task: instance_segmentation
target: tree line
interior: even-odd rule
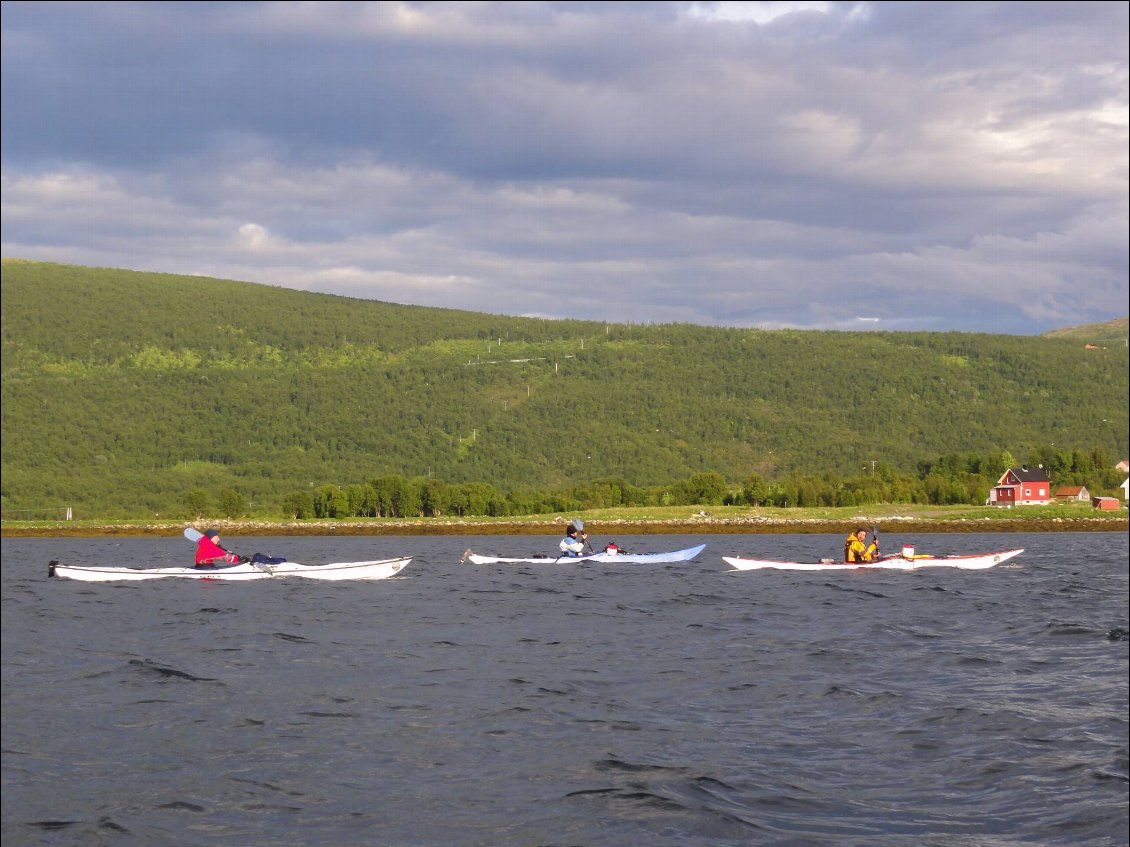
[[[664,486],[636,486],[621,478],[597,479],[546,494],[498,489],[484,482],[453,484],[431,477],[408,477],[392,474],[357,483],[325,484],[285,494],[278,517],[297,519],[484,517],[522,516],[625,507],[670,506],[832,507],[889,504],[982,505],[1005,471],[1018,465],[1008,450],[989,455],[953,454],[918,463],[915,473],[903,473],[882,461],[857,475],[845,477],[835,474],[791,474],[779,479],[767,479],[754,472],[735,485],[717,472],[702,472]],[[1093,494],[1116,495],[1124,473],[1113,468],[1104,450],[1059,452],[1046,445],[1031,453],[1025,465],[1046,468],[1054,486],[1082,485]],[[249,509],[244,496],[228,487],[215,496],[199,488],[184,493],[185,517],[246,517]]]

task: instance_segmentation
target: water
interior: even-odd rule
[[[837,554],[842,539],[829,535],[616,536],[621,545],[640,552],[709,544],[697,561],[672,565],[458,565],[463,549],[511,556],[550,551],[557,539],[532,537],[228,538],[233,549],[317,561],[413,555],[404,575],[374,583],[150,581],[123,585],[46,579],[47,563],[169,565],[186,562],[192,547],[180,539],[3,539],[3,840],[5,845],[379,845],[435,847],[818,845],[973,847],[1127,844],[1128,803],[1128,543],[1124,533],[883,535],[886,550],[911,541],[920,552],[971,553],[1026,547],[1019,559],[988,571],[734,572],[721,555],[810,559]]]

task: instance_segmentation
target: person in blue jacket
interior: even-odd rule
[[[585,545],[588,539],[587,533],[578,529],[576,525],[571,523],[567,528],[566,533],[559,544],[559,548],[563,557],[577,557],[584,554]]]

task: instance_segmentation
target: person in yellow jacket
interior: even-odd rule
[[[845,541],[844,552],[844,562],[852,563],[870,562],[876,560],[879,554],[878,541],[873,539],[870,544],[866,544],[867,529],[859,528],[849,535]]]

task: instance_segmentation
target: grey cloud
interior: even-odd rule
[[[1123,314],[1127,297],[1127,4],[965,3],[777,4],[798,11],[758,23],[704,3],[410,4],[53,4],[5,2],[2,63],[3,249],[6,255],[238,278],[382,299],[498,312],[741,325],[860,326],[848,305],[863,299],[880,327],[1030,332]]]

